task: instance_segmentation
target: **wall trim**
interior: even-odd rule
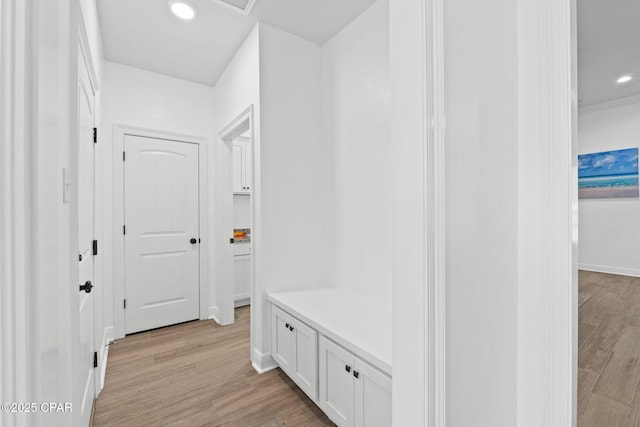
[[[99,373],[96,379],[99,385],[100,386],[97,388],[96,399],[104,387],[106,374],[106,370],[108,361],[109,346],[113,339],[113,327],[105,327],[99,349]]]
[[[209,234],[208,227],[209,210],[208,197],[208,138],[190,135],[157,129],[151,129],[122,124],[113,124],[113,131],[113,222],[114,256],[113,260],[114,276],[113,286],[114,308],[114,338],[119,339],[125,337],[125,311],[122,303],[125,293],[124,245],[125,243],[122,228],[124,221],[124,168],[121,154],[124,150],[124,139],[126,135],[165,139],[175,141],[199,144],[199,228],[201,236],[199,266],[200,271],[199,316],[202,320],[209,318],[209,279],[208,272],[210,243],[208,238]]]
[[[235,295],[234,300],[234,307],[236,308],[245,306],[250,305],[251,298],[251,294],[249,293],[242,293],[244,294],[239,294]]]
[[[219,317],[221,325],[229,325],[234,323],[234,292],[232,287],[234,275],[233,256],[228,243],[228,234],[232,228],[232,219],[227,213],[232,211],[233,198],[220,197],[218,201],[218,219],[215,232],[217,243],[216,248],[218,255],[218,262],[217,266],[219,273],[216,287],[219,298],[217,302],[220,311]],[[253,179],[252,192],[250,203],[252,239],[253,252],[251,258],[251,272],[250,287],[253,300],[257,302],[255,287],[255,265],[260,240],[258,222],[259,212],[256,208],[259,195],[259,178],[256,167],[256,160],[259,154],[255,142],[254,108],[253,103],[243,110],[217,133],[222,143],[230,147],[234,140],[249,130],[250,134],[249,139],[252,144],[252,164],[254,168],[252,175]],[[231,176],[224,176],[227,169],[219,167],[215,171],[221,194],[232,194],[232,187]],[[251,311],[251,343],[255,338],[254,322],[256,318],[253,305]]]
[[[274,369],[279,366],[270,354],[262,354],[259,350],[254,348],[252,360],[252,365],[255,370],[260,374],[261,374]]]
[[[220,324],[219,317],[219,310],[218,306],[210,306],[208,309],[208,314],[209,312],[208,318],[209,320],[213,320],[217,323]]]
[[[580,107],[578,111],[580,115],[587,114],[604,111],[612,109],[619,108],[640,103],[640,95],[636,95],[628,97],[621,98],[596,104]]]
[[[35,138],[37,134],[37,104],[32,101],[36,98],[37,70],[36,53],[37,3],[11,0],[0,3],[0,120],[0,235],[0,333],[0,402],[27,402],[33,400],[39,373],[40,357],[35,323],[39,295],[27,291],[38,287],[37,263],[33,257],[37,244],[34,226],[37,222],[38,214],[34,201],[37,196],[37,158]],[[8,426],[21,425],[20,419],[3,411],[0,415],[0,424]]]
[[[640,270],[621,267],[597,265],[593,264],[579,263],[578,265],[578,269],[581,270],[611,274],[627,276],[634,277],[640,277]]]
[[[393,191],[393,204],[396,208],[393,220],[393,367],[393,424],[444,427],[446,423],[446,327],[445,256],[445,181],[444,52],[444,0],[408,1],[390,0],[391,66],[392,113],[391,120]],[[412,223],[411,231],[403,225]]]
[[[578,211],[577,188],[577,155],[576,0],[518,0],[518,92],[519,96],[518,191],[517,376],[517,427],[564,427],[576,425],[577,368],[577,217]]]

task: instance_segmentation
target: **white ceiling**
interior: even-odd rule
[[[112,61],[199,83],[211,85],[215,83],[234,54],[256,23],[262,21],[316,43],[322,45],[372,4],[376,0],[257,0],[254,9],[248,17],[218,4],[212,0],[188,0],[196,7],[198,14],[193,21],[182,21],[173,16],[168,7],[168,0],[98,0],[98,11],[103,38],[105,58]]]
[[[640,0],[578,0],[578,96],[582,107],[631,96],[640,95]],[[631,82],[624,84],[617,84],[616,79],[625,74],[630,74],[636,77]]]

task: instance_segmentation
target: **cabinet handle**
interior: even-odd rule
[[[354,370],[353,373],[353,375],[356,379],[359,378],[359,372]]]
[[[288,329],[290,327],[289,323],[286,323],[285,327]]]
[[[345,368],[346,372],[349,372],[347,373],[351,372],[351,367],[347,365],[345,365]]]
[[[294,327],[292,326],[290,326],[289,329],[290,331],[294,331]]]

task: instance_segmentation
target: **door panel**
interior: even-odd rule
[[[355,423],[356,427],[390,427],[392,423],[391,393],[393,380],[361,360],[357,359],[354,369],[359,373],[359,377],[356,381],[356,388]]]
[[[318,353],[317,348],[317,335],[316,331],[297,321],[293,320],[293,324],[295,336],[294,350],[295,350],[294,380],[306,394],[314,400],[317,400],[317,357]]]
[[[124,164],[125,182],[125,292],[126,298],[125,325],[126,333],[137,332],[199,318],[199,218],[198,145],[154,138],[125,135],[126,160]],[[193,245],[190,239],[196,239]]]
[[[273,329],[272,338],[272,353],[275,360],[284,371],[291,375],[293,374],[293,340],[294,336],[289,329],[289,326],[291,321],[290,316],[285,313],[277,307],[272,306],[272,325]]]
[[[234,142],[232,145],[233,173],[233,193],[239,193],[244,192],[243,186],[245,185],[244,183],[243,168],[244,170],[243,155],[243,150],[242,146],[238,143]]]
[[[94,274],[93,242],[94,236],[94,208],[95,200],[94,193],[95,185],[94,166],[95,162],[93,136],[95,95],[90,81],[89,74],[81,49],[79,49],[78,60],[78,97],[77,101],[78,115],[78,236],[79,260],[79,284],[72,284],[76,290],[87,282],[95,285]],[[79,398],[81,425],[88,426],[95,395],[95,370],[93,364],[93,356],[96,346],[94,341],[95,303],[95,292],[87,293],[79,290],[78,308],[79,312],[80,354],[80,362],[78,366],[81,387],[78,392]]]
[[[322,336],[320,338],[320,365],[319,369],[320,377],[320,405],[323,410],[329,417],[334,422],[341,427],[354,427],[354,398],[354,377],[352,376],[354,361],[354,357],[348,352],[336,344]]]

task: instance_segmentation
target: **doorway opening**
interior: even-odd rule
[[[637,226],[640,204],[638,180],[638,159],[640,123],[640,62],[636,54],[640,33],[636,23],[640,8],[636,3],[616,0],[611,2],[577,2],[577,84],[578,88],[577,141],[579,250],[578,261],[579,272],[577,374],[577,422],[579,427],[602,425],[618,426],[635,425],[640,409],[640,367],[637,362],[640,357],[640,259],[637,255],[640,248],[640,232]]]
[[[224,246],[220,251],[223,259],[219,265],[222,270],[222,279],[219,285],[220,304],[219,323],[225,326],[234,323],[234,309],[251,304],[254,299],[255,243],[255,160],[253,116],[253,106],[249,106],[224,127],[218,134],[224,145],[228,160],[220,170],[221,192],[220,234],[229,238],[223,238]]]

